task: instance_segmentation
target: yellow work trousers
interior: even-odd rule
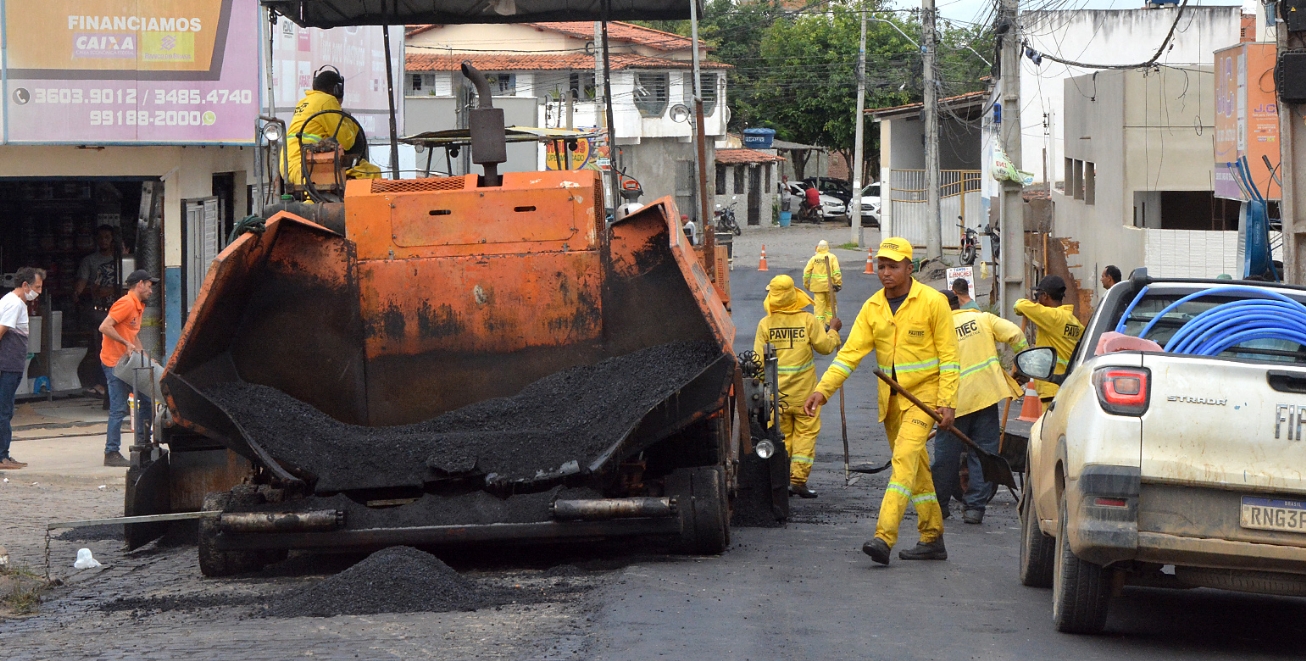
[[[784,436],[786,449],[791,461],[790,470],[790,484],[805,484],[810,474],[814,460],[816,440],[820,429],[819,409],[817,416],[807,416],[799,409],[789,408],[782,412],[780,419],[781,430]]]
[[[935,491],[930,471],[926,442],[935,421],[916,406],[900,410],[898,396],[889,399],[889,412],[885,420],[885,426],[892,454],[892,473],[879,512],[875,535],[892,547],[897,540],[899,528],[909,501],[915,506],[918,516],[918,527],[921,542],[928,543],[939,539],[943,535],[942,513]]]
[[[830,292],[813,292],[814,306],[814,315],[824,324],[828,325],[833,315],[830,296]]]

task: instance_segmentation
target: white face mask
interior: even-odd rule
[[[39,297],[40,293],[33,290],[30,290],[25,293],[25,299],[29,302],[36,300]]]

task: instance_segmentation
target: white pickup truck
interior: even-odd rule
[[[1201,587],[1306,597],[1306,326],[1306,288],[1247,282],[1151,279],[1141,269],[1111,289],[1093,315],[1063,377],[1050,377],[1056,356],[1047,348],[1028,349],[1016,358],[1024,375],[1062,383],[1060,391],[1032,428],[1021,505],[1022,535],[1020,570],[1022,584],[1054,589],[1053,620],[1059,632],[1095,633],[1104,629],[1110,598],[1129,585],[1182,588]]]

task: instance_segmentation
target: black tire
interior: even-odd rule
[[[1038,526],[1037,514],[1033,505],[1029,477],[1026,473],[1020,502],[1021,538],[1019,565],[1019,578],[1023,586],[1039,588],[1051,588],[1053,584],[1053,575],[1055,563],[1056,540],[1042,532]]]
[[[1053,586],[1053,620],[1056,630],[1063,633],[1090,634],[1100,633],[1105,626],[1111,592],[1111,570],[1079,559],[1070,549],[1067,530],[1067,508],[1063,496],[1059,509],[1059,531],[1056,540]]]
[[[200,569],[203,576],[212,578],[229,576],[258,571],[268,564],[284,558],[284,551],[256,551],[252,552],[220,551],[216,549],[215,542],[219,531],[217,519],[205,518],[199,521],[198,546],[198,554]],[[230,492],[206,494],[202,507],[203,511],[226,510],[231,503],[232,496]]]
[[[973,243],[963,246],[960,257],[962,264],[969,266],[974,264],[976,257],[976,250],[975,245]]]
[[[678,510],[682,525],[682,535],[676,546],[676,552],[699,555],[713,555],[722,553],[729,545],[729,511],[728,494],[722,468],[715,466],[676,469],[666,479],[666,492],[677,499]]]

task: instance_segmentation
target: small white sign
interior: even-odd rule
[[[972,299],[976,298],[976,288],[974,276],[974,269],[970,266],[961,266],[963,267],[948,268],[946,272],[946,287],[950,289],[953,282],[959,278],[965,279],[969,284],[969,291]]]

